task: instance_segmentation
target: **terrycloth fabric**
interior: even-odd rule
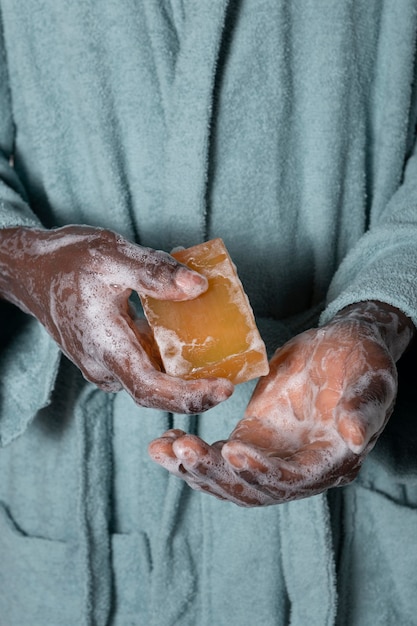
[[[224,239],[239,270],[270,353],[298,331],[328,319],[345,304],[371,298],[393,303],[417,322],[417,157],[414,153],[417,100],[415,90],[417,8],[412,0],[109,0],[0,0],[0,227],[20,225],[53,227],[72,222],[110,227],[138,243],[168,250],[220,235]],[[387,429],[353,486],[288,505],[246,511],[192,491],[147,459],[146,444],[170,425],[193,431],[211,441],[225,437],[242,414],[254,384],[241,385],[230,400],[205,415],[185,418],[136,407],[125,394],[105,395],[84,382],[36,321],[0,304],[0,626],[146,625],[159,626],[283,625],[412,626],[417,610],[415,590],[417,478],[413,350],[400,366],[400,390],[398,406]]]

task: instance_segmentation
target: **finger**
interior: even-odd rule
[[[140,344],[147,354],[154,368],[159,371],[163,371],[163,365],[159,349],[154,337],[153,333],[147,321],[142,318],[135,318],[133,321],[133,329]]]
[[[183,414],[198,414],[206,411],[229,398],[233,391],[230,381],[223,379],[203,379],[186,381],[172,377],[166,374],[159,372],[152,368],[145,368],[133,358],[126,369],[119,375],[119,379],[125,389],[139,405],[171,412]]]
[[[105,315],[103,324],[96,324],[94,337],[84,343],[83,370],[92,382],[99,385],[104,382],[114,381],[123,387],[139,405],[177,413],[201,413],[224,401],[233,393],[234,387],[230,381],[220,378],[188,380],[173,377],[159,371],[160,366],[141,344],[143,332],[136,327],[135,323],[128,314],[121,314],[117,317],[110,311],[107,316],[112,317],[110,323]]]
[[[345,444],[339,445],[329,442],[323,442],[321,447],[319,441],[297,452],[286,461],[294,467],[297,467],[301,475],[303,484],[302,488],[306,490],[306,493],[319,493],[329,488],[337,486],[351,482],[358,472],[362,462],[362,457],[351,452]]]
[[[140,343],[140,334],[134,326],[134,322],[127,316],[122,315],[113,321],[110,332],[101,331],[101,342],[99,348],[96,348],[96,359],[99,364],[105,367],[140,406],[160,409],[171,412],[190,414],[204,412],[230,397],[234,389],[233,385],[229,380],[218,378],[189,380],[185,380],[168,375],[156,369],[154,361]]]
[[[341,414],[338,420],[337,427],[339,433],[348,446],[350,450],[358,454],[362,452],[366,445],[368,437],[369,420],[365,417],[356,413],[341,412]]]
[[[185,435],[184,431],[177,429],[173,429],[168,431],[167,431],[160,437],[150,442],[148,446],[148,452],[152,460],[160,465],[176,476],[181,477],[184,472],[183,468],[181,466],[181,462],[177,457],[173,451],[173,442],[179,437]]]
[[[178,438],[186,434],[184,431],[176,430],[166,431],[162,437],[151,442],[148,447],[149,456],[157,463],[172,474],[186,482],[189,486],[195,490],[206,492],[222,500],[226,499],[214,490],[203,481],[199,481],[196,477],[189,473],[182,462],[181,458],[177,457],[173,450],[174,441]]]
[[[384,369],[373,372],[368,372],[357,380],[354,385],[348,386],[337,406],[335,411],[337,430],[352,452],[361,454],[374,436],[382,430],[392,410],[396,394],[396,378],[392,372]]]
[[[289,492],[294,493],[294,487],[297,492],[297,487],[301,477],[300,473],[293,467],[283,467],[283,459],[274,458],[268,459],[264,452],[249,444],[237,440],[228,442],[222,449],[222,454],[225,460],[241,478],[245,482],[249,485],[255,486],[264,493],[272,497],[276,503],[290,500]]]
[[[134,244],[115,232],[98,228],[90,229],[86,226],[81,234],[77,229],[78,236],[82,238],[83,244],[88,243],[88,259],[83,261],[82,267],[86,278],[91,274],[93,280],[100,276],[104,283],[116,290],[134,289],[141,293],[161,299],[184,300],[195,297],[206,290],[208,285],[206,278],[175,260],[168,253]]]
[[[241,476],[248,483],[257,485],[276,500],[282,502],[300,498],[318,493],[337,484],[341,474],[351,468],[344,467],[345,459],[341,457],[335,458],[333,448],[325,441],[322,447],[317,446],[307,447],[285,458],[277,457],[256,448],[241,441],[230,441],[223,447],[222,454],[227,461]]]
[[[204,491],[223,499],[245,507],[272,504],[273,500],[267,495],[253,486],[246,483],[225,463],[218,446],[210,446],[199,438],[193,435],[187,435],[176,440],[173,444],[173,450],[179,460],[180,459],[185,470],[184,478],[192,488]]]
[[[123,387],[132,397],[138,405],[159,409],[170,412],[184,414],[198,414],[206,411],[229,398],[233,391],[233,387],[227,379],[202,379],[185,381],[157,371],[152,367],[144,367],[142,359],[137,355],[133,355],[127,358],[121,372],[115,365],[114,370]]]
[[[106,281],[110,278],[112,282],[125,288],[136,289],[139,293],[163,300],[171,300],[180,301],[194,298],[206,291],[208,284],[205,277],[177,261],[166,252],[136,245],[117,237],[117,253],[106,269]]]

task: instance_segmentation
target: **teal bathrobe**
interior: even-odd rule
[[[417,1],[413,0],[13,0],[0,0],[0,226],[55,226],[78,223],[108,227],[141,244],[167,250],[221,235],[230,251],[250,299],[269,354],[297,332],[330,319],[339,309],[358,300],[377,299],[399,307],[417,324],[417,156],[414,151],[417,106],[416,63]],[[148,459],[146,444],[173,425],[213,441],[225,438],[242,415],[254,385],[241,385],[227,402],[201,416],[180,416],[137,407],[125,393],[105,394],[86,382],[34,318],[3,302],[0,311],[0,626],[252,626],[383,626],[416,624],[417,608],[417,484],[416,369],[413,349],[401,361],[398,405],[385,432],[352,485],[294,503],[258,509],[243,509],[192,490]]]

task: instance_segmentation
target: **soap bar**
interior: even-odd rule
[[[268,374],[269,369],[265,346],[259,334],[251,307],[233,263],[222,240],[218,238],[171,254],[174,258],[205,276],[208,281],[208,290],[195,299],[181,302],[165,301],[140,295],[145,315],[152,329],[166,373],[173,376],[188,379],[208,377],[220,377],[227,378],[236,384]]]

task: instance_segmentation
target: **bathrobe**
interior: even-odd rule
[[[140,244],[166,250],[222,236],[238,270],[269,353],[300,331],[325,322],[346,305],[371,298],[395,305],[417,324],[417,158],[415,154],[417,5],[413,0],[0,0],[0,227],[22,226],[52,228],[71,223],[107,227]],[[255,384],[241,384],[228,401],[200,416],[173,415],[136,406],[126,393],[106,394],[85,381],[35,319],[5,302],[0,303],[0,625],[5,626],[226,626],[414,625],[417,612],[417,418],[415,353],[411,349],[399,363],[399,398],[391,421],[353,484],[299,502],[247,510],[194,491],[148,459],[147,443],[171,426],[196,433],[211,442],[226,437],[242,415]]]

